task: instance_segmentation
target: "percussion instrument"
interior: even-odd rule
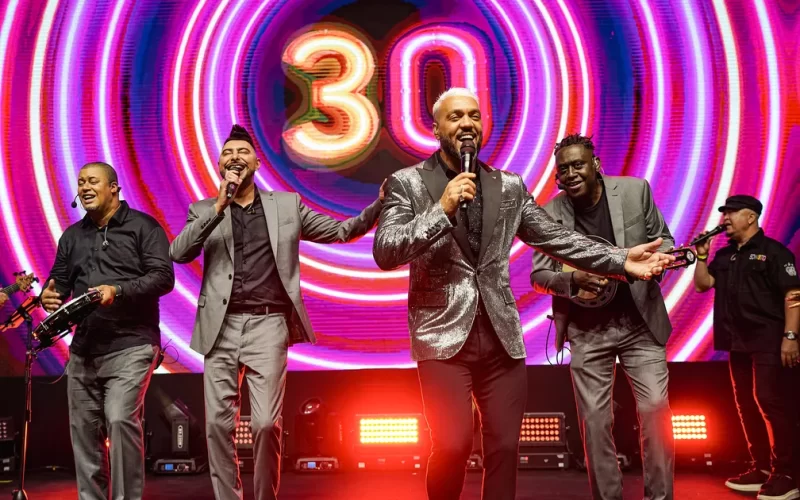
[[[102,293],[96,290],[92,290],[64,304],[40,323],[33,332],[33,336],[39,343],[36,350],[40,351],[51,346],[59,339],[68,333],[74,326],[79,324],[95,310],[99,306],[102,299]]]

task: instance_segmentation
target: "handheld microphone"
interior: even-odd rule
[[[226,186],[226,195],[228,199],[234,198],[233,197],[238,187],[238,184],[230,183]],[[247,167],[243,165],[235,164],[231,165],[229,165],[226,169],[226,170],[230,170],[234,165],[242,167],[242,171],[244,171]]]
[[[77,194],[71,203],[71,207],[73,208],[77,208],[78,203],[77,202],[78,197],[81,195]]]
[[[714,228],[704,235],[696,238],[689,243],[689,246],[694,246],[705,241],[706,240],[716,235],[725,231],[727,226],[725,224],[721,224]]]
[[[474,164],[474,158],[476,151],[476,146],[472,140],[467,140],[462,143],[460,150],[461,164],[461,173],[474,173],[473,162]],[[460,203],[460,209],[467,209],[467,201],[465,200]]]

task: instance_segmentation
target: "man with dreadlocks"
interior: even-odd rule
[[[616,282],[579,270],[570,270],[542,253],[534,253],[531,281],[536,291],[553,295],[553,314],[556,327],[556,349],[561,352],[566,339],[570,342],[571,356],[570,366],[593,499],[622,499],[622,479],[612,435],[612,390],[617,356],[630,381],[636,398],[640,427],[646,499],[673,499],[673,473],[674,451],[667,391],[668,377],[665,346],[672,329],[659,285],[656,281]],[[661,238],[663,242],[659,251],[665,251],[674,245],[674,240],[654,200],[648,181],[636,178],[601,175],[601,161],[594,153],[595,146],[590,138],[575,133],[564,138],[555,148],[557,185],[564,191],[543,207],[557,222],[584,235],[605,240],[620,247],[632,247]],[[582,300],[586,298],[603,298],[607,300]]]
[[[233,436],[239,416],[242,377],[246,377],[250,394],[255,471],[255,499],[275,499],[279,488],[282,424],[281,417],[286,380],[288,348],[291,344],[317,341],[301,296],[298,246],[300,239],[321,243],[347,242],[363,235],[375,225],[381,212],[383,194],[356,217],[341,222],[309,209],[296,194],[259,190],[254,183],[254,176],[260,165],[252,138],[243,127],[235,124],[223,145],[218,164],[222,179],[217,196],[193,203],[189,208],[187,224],[170,246],[170,255],[176,263],[190,263],[204,251],[204,271],[191,347],[204,356],[204,381],[206,428],[212,486],[216,500],[243,499],[243,493]]]

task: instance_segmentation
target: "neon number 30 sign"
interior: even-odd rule
[[[306,160],[332,166],[344,165],[368,151],[374,146],[380,127],[378,104],[367,96],[367,91],[375,74],[375,60],[372,49],[364,42],[351,33],[340,29],[324,29],[305,33],[294,39],[284,51],[283,60],[291,74],[305,83],[307,110],[296,124],[287,129],[282,136],[292,153]],[[399,37],[389,50],[386,87],[389,115],[387,123],[390,134],[399,145],[411,153],[421,156],[428,155],[438,147],[430,128],[431,118],[427,107],[421,74],[429,56],[446,61],[449,85],[469,88],[479,96],[485,116],[490,117],[488,62],[484,46],[475,34],[462,27],[437,24],[417,28]],[[484,120],[484,134],[488,136],[491,126],[490,121]]]

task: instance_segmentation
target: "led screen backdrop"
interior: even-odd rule
[[[758,195],[766,207],[763,220],[769,234],[798,250],[797,188],[800,135],[798,128],[798,10],[788,1],[549,0],[403,1],[232,0],[176,2],[107,0],[96,2],[0,1],[0,156],[1,266],[4,285],[21,268],[46,278],[62,231],[84,215],[70,206],[81,164],[104,159],[119,169],[123,197],[134,207],[156,216],[172,238],[182,229],[189,203],[217,192],[216,156],[232,122],[252,129],[264,165],[256,180],[261,188],[299,192],[310,207],[341,219],[356,214],[376,197],[381,181],[394,171],[425,158],[435,149],[429,109],[437,94],[452,84],[476,89],[487,113],[488,139],[480,157],[494,166],[519,173],[540,204],[554,196],[552,147],[567,132],[593,133],[606,173],[648,178],[673,234],[680,243],[718,223],[717,208],[730,192]],[[302,288],[320,343],[299,346],[290,351],[291,370],[410,366],[406,317],[407,269],[381,273],[371,258],[372,234],[350,245],[301,244]],[[673,272],[662,284],[675,329],[668,358],[680,361],[717,359],[711,348],[711,294],[699,296],[692,289],[691,270]],[[162,341],[171,345],[164,372],[201,371],[203,359],[188,348],[202,270],[200,262],[176,266],[176,290],[162,300]],[[531,291],[531,250],[517,243],[511,255],[512,286],[521,312],[531,365],[544,363],[550,298]],[[20,373],[24,352],[22,328],[1,336],[3,373]],[[41,355],[37,373],[60,374],[67,354],[67,341]]]

